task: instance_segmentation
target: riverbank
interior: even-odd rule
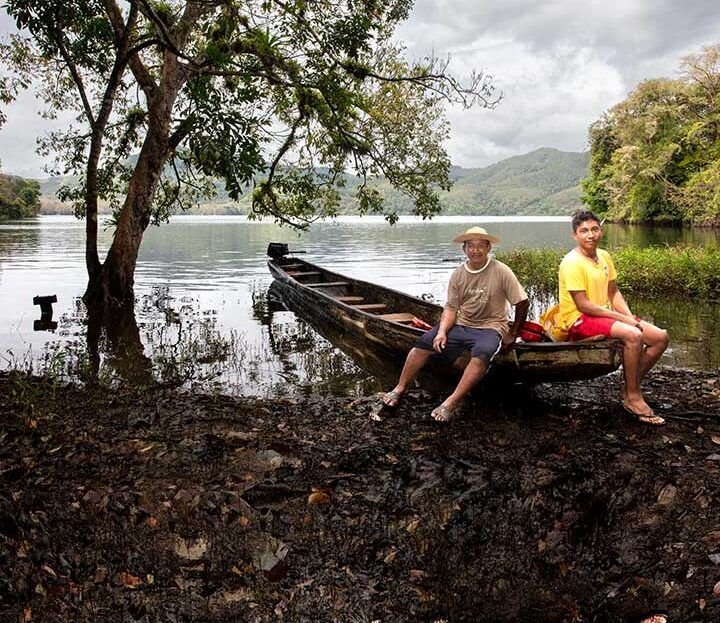
[[[443,429],[426,417],[437,398],[415,391],[394,416],[375,419],[372,399],[304,398],[297,400],[261,400],[181,393],[159,388],[139,392],[80,388],[8,373],[0,374],[0,619],[10,621],[435,621],[629,621],[649,607],[668,607],[674,621],[716,621],[720,615],[720,526],[717,521],[720,444],[720,384],[717,373],[659,370],[647,381],[649,398],[669,420],[664,428],[644,427],[623,416],[614,397],[618,377],[513,392],[510,398],[488,396],[468,406],[463,417]]]

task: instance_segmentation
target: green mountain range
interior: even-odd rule
[[[487,167],[470,169],[458,167],[451,168],[452,190],[441,194],[444,215],[568,215],[580,206],[580,180],[588,175],[589,153],[565,152],[549,148],[541,148],[526,154],[509,158]],[[230,200],[219,183],[218,196],[211,202],[199,206],[190,212],[203,214],[245,214],[249,206],[249,193],[237,203]],[[61,183],[68,183],[67,179],[52,178],[40,181],[43,214],[69,213],[70,209],[57,201],[54,194]],[[403,214],[412,213],[412,202],[382,179],[373,184],[384,196],[388,206]],[[356,184],[352,177],[342,192],[341,212],[348,215],[354,212],[353,195]]]

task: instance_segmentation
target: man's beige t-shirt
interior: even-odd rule
[[[465,262],[453,272],[448,287],[448,295],[445,307],[458,312],[456,324],[474,328],[488,328],[496,330],[503,336],[509,331],[508,304],[514,305],[526,299],[527,295],[511,269],[506,265],[491,257],[482,269],[471,271]]]

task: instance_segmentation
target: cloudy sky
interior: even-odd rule
[[[453,73],[466,76],[475,68],[493,76],[496,88],[503,93],[503,99],[496,109],[448,110],[453,135],[447,147],[454,164],[467,167],[484,166],[513,155],[526,153],[542,146],[579,152],[587,148],[587,127],[610,107],[624,98],[640,80],[653,77],[676,77],[682,56],[700,51],[703,46],[720,43],[720,6],[716,0],[417,0],[410,19],[397,32],[411,56],[424,56],[431,52],[442,57],[450,56]],[[42,162],[34,153],[34,137],[48,125],[38,117],[32,97],[27,95],[8,111],[8,122],[0,131],[0,161],[5,172],[42,177]],[[0,8],[0,29],[7,32],[11,22]]]

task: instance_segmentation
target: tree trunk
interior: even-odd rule
[[[95,272],[89,271],[88,287],[83,298],[88,306],[101,307],[132,304],[134,300],[134,275],[139,248],[145,231],[150,222],[154,198],[163,169],[170,152],[169,139],[172,110],[182,79],[176,62],[166,61],[164,79],[148,106],[148,130],[129,184],[127,196],[120,212],[113,242],[103,265]]]

